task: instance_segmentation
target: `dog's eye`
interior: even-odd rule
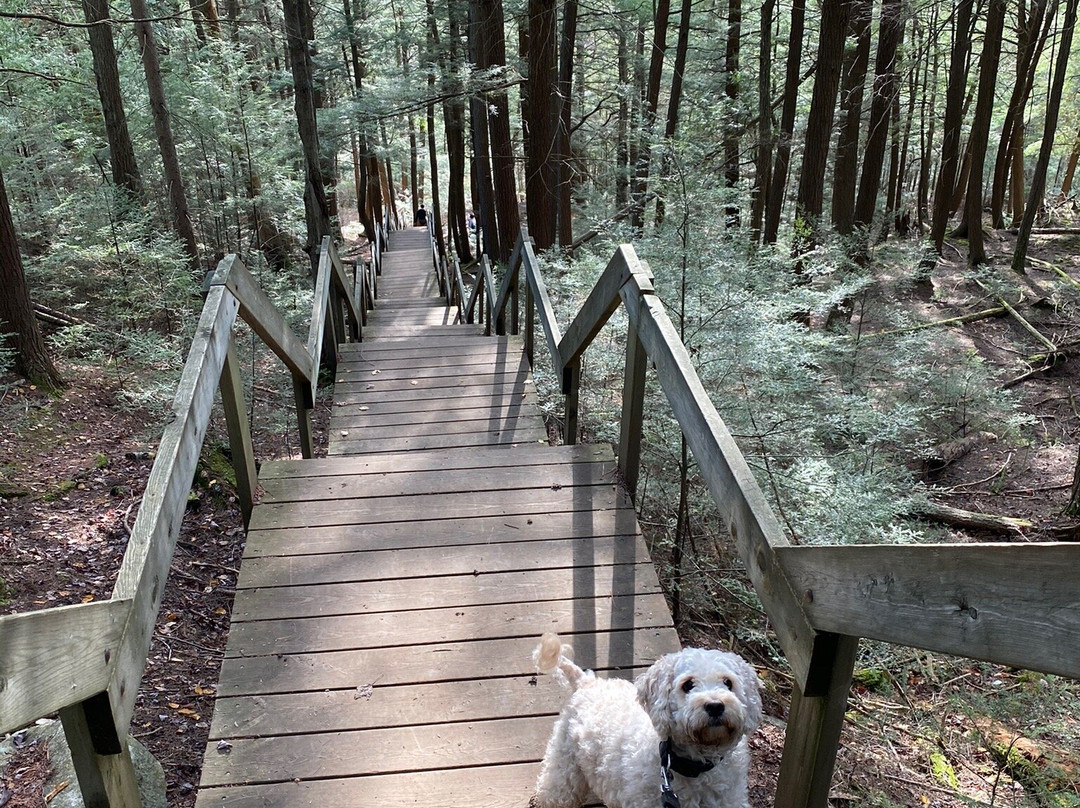
[[[724,685],[730,690],[733,690],[734,686],[732,678],[725,678],[723,681]]]
[[[692,677],[683,682],[681,689],[684,693],[688,693],[692,691],[695,685],[695,681]]]

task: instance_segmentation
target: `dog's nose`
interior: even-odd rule
[[[704,705],[704,708],[709,717],[713,719],[718,719],[723,716],[725,708],[723,703],[719,702],[712,702]]]

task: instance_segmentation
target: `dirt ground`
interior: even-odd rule
[[[1080,768],[1074,743],[1080,736],[1076,714],[1067,715],[1077,695],[1059,680],[962,660],[943,660],[903,650],[882,663],[880,677],[857,678],[833,787],[833,805],[913,805],[953,808],[970,804],[1080,806]],[[162,422],[123,404],[115,384],[91,367],[63,366],[71,387],[53,399],[10,378],[0,379],[0,488],[0,614],[108,598],[146,482]],[[166,770],[169,806],[189,808],[194,802],[244,538],[239,509],[216,452],[206,450],[183,523],[131,730],[150,749]],[[961,327],[971,343],[997,370],[1002,383],[1024,377],[1015,387],[1037,424],[1021,446],[988,437],[933,474],[934,499],[956,507],[1028,519],[1032,527],[1003,534],[952,529],[957,541],[1080,541],[1080,520],[1061,515],[1070,492],[1080,438],[1080,356],[1074,352],[1047,371],[1024,360],[1042,347],[1009,316],[984,319]],[[1058,346],[1080,339],[1080,236],[1037,238],[1030,287],[1017,311]],[[762,658],[752,660],[762,673],[770,717],[751,741],[754,759],[752,805],[771,804],[782,754],[786,675]],[[961,277],[963,257],[953,251],[934,273],[935,298],[911,301],[921,319],[939,319],[988,308],[994,301]],[[1057,699],[1063,707],[1046,720],[1053,731],[1030,740],[1024,728],[962,708],[984,697],[1015,700],[1024,709]],[[41,758],[28,754],[0,776],[0,805],[37,805],[25,790],[40,789]],[[296,454],[279,426],[254,424],[260,460]],[[706,629],[689,622],[683,628],[687,641],[715,642]],[[1035,796],[1031,780],[1046,772],[1038,787],[1069,798],[1054,802]],[[207,447],[225,443],[223,423],[212,424]],[[994,252],[1007,256],[1012,245],[1000,240]],[[316,422],[325,430],[325,401]]]

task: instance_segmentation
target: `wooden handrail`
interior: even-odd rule
[[[55,608],[0,617],[0,733],[10,731],[51,712],[60,712],[86,804],[133,808],[140,805],[134,772],[125,741],[190,489],[212,411],[215,387],[221,390],[241,504],[246,524],[254,498],[255,481],[254,460],[231,331],[237,316],[241,316],[285,364],[293,378],[304,456],[311,457],[309,414],[317,387],[320,353],[326,325],[340,319],[343,304],[349,316],[349,333],[355,340],[362,337],[362,309],[372,301],[355,292],[329,237],[322,244],[308,343],[301,343],[236,255],[225,257],[207,281],[207,295],[172,406],[172,417],[164,431],[110,601]],[[365,266],[364,286],[371,278]]]
[[[561,372],[566,400],[566,443],[576,440],[581,356],[621,302],[626,307],[628,327],[618,466],[632,495],[635,489],[639,462],[646,365],[651,364],[716,504],[725,521],[796,679],[775,805],[790,808],[826,805],[859,636],[1080,678],[1080,578],[1062,573],[1080,565],[1080,544],[1064,543],[1017,545],[791,546],[738,448],[700,382],[690,356],[654,291],[652,274],[628,244],[619,247],[564,335],[560,334],[527,234],[524,229],[493,311],[498,333],[502,333],[506,309],[523,267],[526,284],[526,345],[531,357],[534,301],[554,366]]]

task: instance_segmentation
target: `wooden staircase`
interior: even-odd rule
[[[566,694],[551,678],[535,678],[531,655],[541,633],[555,629],[574,644],[578,662],[611,675],[630,676],[679,644],[630,502],[615,481],[615,463],[610,446],[549,446],[520,341],[515,337],[484,337],[476,326],[455,324],[456,314],[439,295],[425,230],[394,232],[363,342],[341,346],[327,459],[266,462],[260,473],[262,496],[252,515],[197,806],[303,806],[526,806],[548,735]]]

